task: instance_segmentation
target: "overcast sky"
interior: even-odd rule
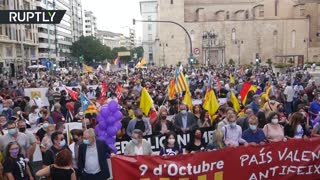
[[[128,26],[132,28],[134,27],[137,33],[137,37],[141,37],[142,28],[139,24],[135,26],[132,25],[132,18],[141,19],[140,10],[139,0],[82,0],[83,5],[83,9],[92,11],[97,18],[97,25],[99,30],[109,30],[115,32],[126,33],[126,35],[128,31]]]

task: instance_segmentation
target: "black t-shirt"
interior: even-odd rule
[[[139,120],[141,121],[136,121],[135,129],[139,129],[143,132],[145,132],[145,130],[146,128],[143,120]]]
[[[56,156],[58,152],[62,151],[62,150],[67,148],[66,146],[60,149],[57,149],[53,146],[45,152],[43,159],[43,164],[47,166],[48,166],[54,163],[55,156]]]
[[[36,134],[37,137],[39,137],[41,143],[42,141],[42,140],[47,132],[42,128],[38,130]]]
[[[186,149],[186,150],[190,152],[194,151],[196,152],[201,151],[205,151],[206,147],[206,145],[204,141],[202,140],[200,145],[198,146],[194,144],[194,141],[191,141],[187,144]]]
[[[4,162],[3,165],[4,169],[3,170],[4,173],[12,173],[12,176],[13,174],[15,180],[28,180],[29,178],[28,174],[27,176],[26,168],[27,164],[23,155],[18,155],[18,157],[17,158],[7,157]]]
[[[55,165],[51,165],[50,168],[50,172],[51,180],[71,180],[71,176],[74,172],[74,170],[72,169],[63,169],[55,167],[53,166]]]

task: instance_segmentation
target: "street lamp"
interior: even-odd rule
[[[245,43],[244,42],[243,40],[236,39],[238,40],[235,40],[235,45],[237,45],[238,49],[238,64],[240,67],[241,53],[241,45]]]
[[[189,51],[190,55],[189,53],[189,62],[192,67],[191,59],[193,63],[194,58],[193,60],[193,53],[192,42],[191,37],[189,33],[185,27],[178,23],[173,21],[165,21],[149,20],[139,20],[133,19],[133,25],[135,25],[137,21],[138,22],[150,22],[163,23],[167,23],[174,24],[178,26],[183,29],[186,34],[188,38],[190,47],[188,48],[190,48]]]
[[[206,30],[203,34],[202,38],[204,43],[204,41],[207,41],[207,44],[206,45],[208,49],[207,48],[208,56],[204,59],[206,59],[206,65],[209,66],[210,64],[210,52],[211,48],[214,44],[215,40],[217,36],[214,32],[213,34],[213,31],[207,32]]]

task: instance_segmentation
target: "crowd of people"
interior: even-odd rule
[[[320,85],[317,85],[313,77],[305,70],[290,70],[286,73],[274,73],[270,67],[249,68],[232,66],[223,68],[207,67],[188,67],[184,69],[172,67],[151,68],[140,70],[134,70],[127,73],[123,71],[87,73],[72,73],[55,76],[42,72],[37,78],[29,77],[17,80],[0,77],[0,128],[1,170],[0,179],[19,180],[31,180],[37,177],[49,177],[53,179],[107,179],[110,175],[107,162],[107,157],[113,156],[118,152],[113,152],[104,141],[100,141],[97,137],[94,129],[98,123],[96,119],[100,107],[113,100],[119,103],[123,117],[121,121],[122,127],[116,137],[118,141],[125,140],[129,141],[124,150],[124,155],[173,155],[203,151],[214,151],[225,148],[242,146],[256,146],[276,142],[320,136]],[[185,73],[190,91],[194,103],[192,109],[182,101],[184,93],[177,93],[174,98],[169,99],[167,95],[167,88],[170,81],[175,77],[177,68]],[[215,114],[211,115],[202,105],[208,89],[214,90],[219,102],[219,108]],[[44,95],[48,102],[48,106],[38,102],[38,96],[32,97],[25,95],[25,88],[48,87]],[[144,114],[140,107],[140,96],[142,88],[146,89],[154,102],[148,114]],[[153,135],[166,136],[160,152],[153,152],[150,142],[143,138],[147,135]],[[36,172],[33,167],[33,156],[38,144],[41,150],[43,168]],[[65,126],[66,122],[77,122],[82,123],[82,129],[71,129],[72,144],[68,139]],[[177,134],[191,133],[191,140],[185,148],[181,148],[177,140]],[[244,101],[239,95],[246,81],[255,86],[257,90],[249,90]],[[84,93],[92,105],[86,111],[82,111],[80,93]],[[205,142],[203,136],[203,128],[212,128],[214,132],[209,143]],[[234,108],[234,103],[230,100],[232,91],[238,98],[240,110]],[[69,86],[70,90],[57,88],[62,86]],[[71,96],[70,91],[75,92],[78,96]]]

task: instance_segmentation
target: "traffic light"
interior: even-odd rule
[[[136,21],[137,20],[133,19],[133,25],[135,25]]]
[[[259,53],[256,53],[256,65],[259,65],[261,62],[259,55]]]
[[[190,57],[188,58],[189,64],[196,64],[196,59],[192,58],[194,57]]]

